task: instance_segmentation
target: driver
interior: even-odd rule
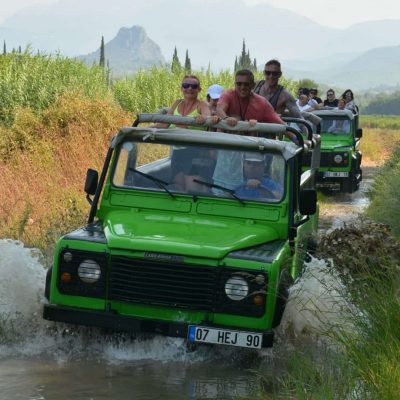
[[[255,199],[264,198],[277,199],[281,198],[283,191],[282,185],[269,177],[264,175],[265,169],[265,157],[263,154],[255,152],[245,152],[244,157],[243,171],[244,173],[244,183],[235,189],[235,193],[239,198]]]

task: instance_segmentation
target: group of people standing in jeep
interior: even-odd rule
[[[358,108],[355,104],[354,99],[354,95],[351,89],[347,89],[339,98],[336,98],[335,91],[329,88],[326,94],[326,99],[322,101],[322,100],[318,95],[318,89],[299,88],[298,93],[298,99],[296,103],[301,111],[311,111],[321,109],[340,109],[338,110],[348,109],[354,113],[358,113]]]
[[[250,70],[244,69],[235,72],[235,88],[225,90],[222,86],[215,84],[209,87],[207,93],[207,102],[199,99],[201,88],[200,80],[195,75],[187,75],[182,79],[181,88],[183,99],[176,100],[168,112],[171,115],[194,116],[197,123],[202,123],[208,117],[212,116],[212,122],[216,123],[224,119],[228,125],[233,127],[237,125],[238,121],[248,121],[250,125],[254,125],[258,122],[284,124],[280,116],[282,115],[297,118],[302,118],[302,111],[312,111],[317,109],[326,108],[348,109],[354,112],[358,111],[357,107],[354,102],[354,94],[350,89],[346,90],[338,100],[333,89],[327,90],[327,96],[324,101],[318,97],[318,89],[300,88],[297,101],[289,91],[279,84],[279,80],[282,76],[281,63],[274,59],[266,63],[263,71],[265,79],[256,82],[253,74]],[[289,133],[287,134],[293,141],[297,141],[294,136]]]

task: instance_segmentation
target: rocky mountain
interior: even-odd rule
[[[87,53],[99,45],[99,39],[102,35],[107,41],[115,36],[121,26],[139,25],[145,27],[147,33],[160,47],[165,55],[171,59],[175,45],[181,60],[188,48],[193,68],[205,67],[210,63],[212,69],[232,68],[235,56],[240,52],[244,38],[253,58],[260,63],[272,58],[283,60],[307,59],[312,60],[337,54],[358,54],[376,47],[397,46],[400,35],[400,20],[390,20],[361,23],[345,29],[338,29],[327,27],[296,13],[264,3],[248,6],[241,0],[172,0],[166,5],[165,0],[138,1],[126,0],[79,0],[59,0],[53,3],[22,10],[0,24],[0,42],[5,39],[9,48],[23,46],[30,42],[34,49],[53,51],[59,50],[62,54],[73,56]],[[21,42],[21,31],[26,41]]]
[[[148,68],[154,65],[159,66],[166,62],[158,45],[148,37],[144,29],[139,26],[134,26],[130,28],[123,27],[119,30],[115,38],[105,44],[105,58],[109,65],[114,76],[129,75],[142,68]],[[90,65],[94,63],[98,63],[100,59],[100,46],[97,50],[86,55],[79,56],[78,58],[83,60]]]
[[[122,26],[140,25],[145,27],[147,33],[160,47],[170,62],[175,45],[181,62],[188,48],[193,68],[210,67],[214,70],[233,68],[235,56],[241,52],[243,38],[252,56],[260,65],[273,57],[282,61],[285,75],[290,70],[300,72],[303,79],[310,72],[313,79],[335,85],[351,86],[348,81],[359,78],[361,87],[379,85],[379,78],[371,74],[358,75],[358,66],[353,75],[346,76],[346,64],[375,48],[394,47],[400,44],[400,19],[364,22],[342,29],[331,28],[296,13],[264,3],[249,6],[241,0],[171,0],[167,3],[163,0],[149,0],[145,1],[131,0],[59,0],[50,4],[36,5],[20,11],[0,24],[0,43],[5,40],[9,49],[20,45],[24,48],[29,42],[33,49],[50,52],[58,51],[66,56],[75,56],[88,53],[99,47],[100,39],[103,35],[108,46]],[[381,71],[390,74],[383,77],[383,81],[391,83],[396,75],[389,71],[390,65],[382,65]],[[112,64],[112,51],[106,48],[106,56]],[[97,61],[100,55],[96,54],[86,56]],[[115,64],[115,70],[123,69]],[[122,44],[119,52],[124,53]],[[356,62],[361,66],[365,61]],[[302,61],[294,65],[294,60]],[[368,63],[376,62],[370,58]]]

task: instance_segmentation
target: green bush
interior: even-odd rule
[[[400,148],[398,147],[393,154],[392,158],[386,162],[384,166],[378,174],[375,179],[371,189],[369,195],[371,201],[366,213],[370,217],[375,220],[386,224],[390,226],[392,231],[395,236],[400,237],[400,154]]]

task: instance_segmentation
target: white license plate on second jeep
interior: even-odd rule
[[[340,178],[344,178],[349,176],[349,172],[341,172],[328,171],[324,172],[324,177],[328,178],[332,177],[333,178],[339,177]]]
[[[201,326],[189,326],[188,333],[188,341],[193,343],[198,342],[216,344],[228,345],[249,348],[261,348],[262,344],[262,334],[258,333],[238,331],[232,330],[213,328]]]

